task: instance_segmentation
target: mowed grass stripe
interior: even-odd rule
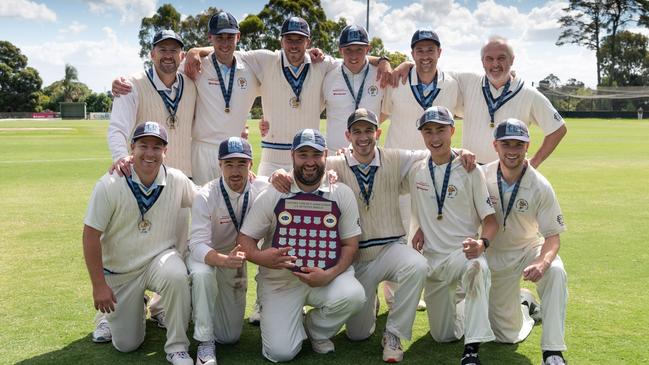
[[[69,128],[73,130],[1,131],[0,136],[0,249],[0,317],[0,363],[49,364],[69,363],[118,364],[164,363],[164,332],[148,323],[146,343],[133,354],[120,354],[109,345],[94,345],[89,340],[93,317],[91,289],[81,251],[81,229],[88,199],[95,182],[107,169],[111,159],[106,144],[106,121],[2,121],[2,128]],[[645,336],[649,321],[646,311],[647,297],[644,286],[649,276],[648,254],[646,248],[649,194],[649,150],[646,143],[649,123],[632,120],[568,120],[569,134],[541,169],[555,187],[569,230],[562,238],[561,256],[568,272],[570,293],[566,333],[569,350],[566,354],[573,364],[635,364],[649,362]],[[324,357],[313,354],[307,342],[294,364],[306,364],[380,362],[380,341],[386,312],[383,304],[375,335],[365,342],[352,343],[341,333],[334,340],[338,350],[334,355]],[[413,342],[403,343],[407,349],[405,362],[413,364],[456,364],[462,348],[462,343],[436,344],[426,332],[428,327],[426,313],[417,313]],[[537,326],[528,339],[519,345],[486,344],[480,354],[485,364],[535,364],[540,362],[540,343],[541,328]],[[258,328],[246,324],[241,341],[236,346],[218,346],[219,363],[263,364]],[[260,153],[256,121],[250,121],[250,132],[257,166]],[[248,313],[254,300],[254,265],[249,265]],[[539,129],[534,126],[530,156],[543,139]],[[461,121],[454,139],[454,146],[460,146]],[[29,160],[59,160],[54,162],[33,163]]]

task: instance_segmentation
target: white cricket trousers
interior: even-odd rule
[[[524,252],[519,251],[505,251],[487,250],[487,257],[492,274],[492,283],[490,295],[490,320],[497,342],[510,343],[517,343],[523,341],[530,333],[535,322],[529,315],[528,307],[521,304],[520,297],[520,282],[523,270],[535,260],[540,254],[541,246],[527,248]],[[567,275],[561,259],[558,255],[540,280],[535,283],[541,302],[542,333],[541,346],[542,351],[565,351],[567,348],[565,344],[565,328],[566,308],[568,296],[567,283]]]
[[[190,343],[186,334],[190,313],[190,295],[189,280],[186,267],[178,252],[174,249],[168,249],[153,258],[147,267],[133,274],[106,275],[106,281],[113,291],[117,301],[114,312],[106,315],[112,335],[112,343],[117,350],[124,352],[129,352],[138,348],[144,340],[145,332],[145,312],[143,308],[143,297],[145,290],[150,290],[161,294],[161,304],[166,308],[165,319],[167,338],[164,348],[166,353],[182,351],[187,351]]]
[[[235,343],[239,340],[242,330],[246,301],[247,282],[246,265],[239,269],[235,269],[211,266],[193,259],[189,254],[186,260],[191,279],[192,307],[192,317],[194,324],[194,339],[202,342],[207,341],[215,341],[221,344],[230,344]]]
[[[361,285],[354,276],[354,269],[350,266],[347,270],[339,275],[326,286],[322,287],[311,287],[296,279],[289,281],[278,279],[263,278],[264,272],[271,269],[263,268],[258,277],[259,297],[263,310],[260,323],[262,340],[262,353],[269,360],[275,362],[283,362],[292,360],[301,350],[302,343],[306,336],[304,326],[308,326],[310,337],[317,340],[328,339],[335,335],[351,315],[359,310],[365,302],[365,294]],[[302,308],[305,304],[314,307],[307,314],[303,324]]]
[[[386,245],[375,259],[371,261],[355,262],[353,265],[356,272],[356,277],[363,286],[367,299],[362,309],[348,320],[346,326],[348,338],[355,341],[366,339],[374,332],[376,319],[375,306],[376,294],[379,283],[386,280],[394,283],[396,287],[394,294],[394,302],[389,312],[386,325],[386,330],[402,339],[410,340],[417,307],[427,270],[427,264],[425,258],[411,247],[407,245],[401,239]]]
[[[222,173],[219,164],[218,155],[219,145],[205,142],[193,141],[191,155],[192,179],[196,185],[202,186],[215,179],[221,177]]]
[[[438,342],[448,342],[457,340],[464,336],[464,344],[489,342],[495,339],[489,323],[488,311],[490,279],[490,273],[486,259],[483,255],[476,259],[468,260],[461,247],[448,255],[429,252],[424,253],[429,265],[429,273],[425,282],[424,297],[426,304],[431,337]],[[467,295],[458,305],[456,292],[459,285]]]

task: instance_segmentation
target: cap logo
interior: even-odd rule
[[[302,139],[302,142],[310,141],[314,142],[315,140],[315,135],[312,129],[307,129],[303,131],[301,141]]]
[[[350,29],[348,33],[348,41],[352,42],[356,41],[360,41],[361,37],[360,31],[356,29]]]
[[[144,126],[144,133],[148,134],[149,133],[160,135],[160,128],[158,123],[152,122],[146,122]]]
[[[299,18],[293,17],[292,19],[291,17],[288,23],[288,31],[302,31],[302,29],[301,22]]]
[[[239,138],[230,138],[228,141],[228,149],[229,153],[242,153],[244,152],[243,148],[243,144]]]
[[[218,17],[217,26],[218,28],[222,28],[229,27],[230,25],[229,19],[227,14],[225,13],[219,13]]]
[[[433,38],[432,31],[427,30],[423,30],[419,32],[419,38]]]
[[[437,110],[428,110],[426,113],[426,120],[428,121],[437,120],[441,120],[440,115]]]
[[[505,134],[509,136],[524,136],[526,135],[520,126],[513,124],[508,123],[506,126],[506,132]]]

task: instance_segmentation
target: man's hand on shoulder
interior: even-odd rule
[[[120,177],[125,176],[131,176],[131,166],[133,163],[133,156],[127,156],[122,158],[121,158],[114,162],[109,169],[109,174],[113,174],[115,171]]]

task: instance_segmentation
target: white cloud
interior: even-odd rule
[[[481,1],[476,4],[469,1],[437,0],[413,0],[408,4],[398,7],[391,5],[389,0],[371,0],[370,5],[370,36],[379,36],[383,41],[386,49],[410,54],[410,39],[416,29],[431,28],[437,32],[441,40],[443,52],[440,62],[441,68],[463,71],[471,70],[482,72],[479,54],[480,48],[489,36],[496,34],[509,38],[516,52],[515,70],[529,82],[536,82],[551,73],[557,75],[564,81],[572,76],[592,87],[596,82],[594,54],[589,50],[572,46],[559,47],[554,44],[560,31],[558,21],[567,5],[565,1],[553,0],[524,12],[517,7],[500,5],[494,0]],[[336,19],[343,16],[350,22],[365,24],[366,0],[323,0],[322,5],[328,17]]]
[[[103,39],[96,41],[56,41],[33,45],[20,45],[21,50],[28,56],[30,65],[38,70],[43,80],[43,85],[46,86],[55,81],[63,78],[64,66],[67,62],[77,68],[80,81],[85,83],[92,89],[96,91],[108,91],[113,78],[122,75],[129,75],[142,69],[142,60],[138,57],[139,45],[131,44],[118,37],[111,28],[103,27]]]
[[[74,21],[71,24],[64,28],[59,29],[59,33],[66,34],[77,34],[87,29],[87,25],[79,23],[80,22]]]
[[[57,17],[56,13],[44,4],[26,0],[3,0],[0,3],[0,17],[17,18],[32,20],[43,20],[52,22],[56,21]]]
[[[139,22],[144,17],[152,16],[155,13],[156,9],[157,0],[86,0],[87,3],[91,12],[99,14],[115,9],[121,14],[121,22]]]

